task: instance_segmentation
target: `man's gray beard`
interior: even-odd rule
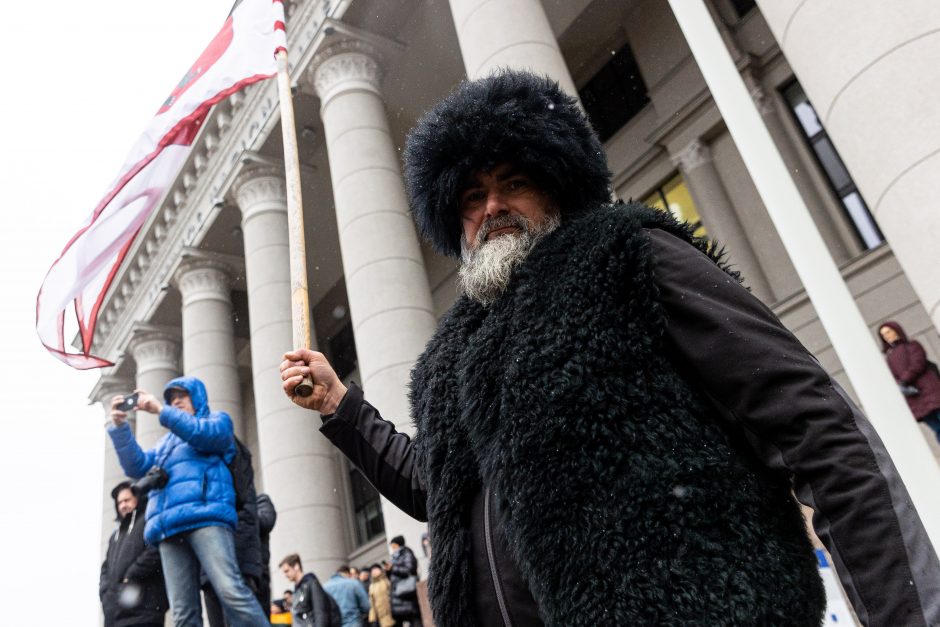
[[[523,262],[542,239],[561,225],[561,217],[556,211],[547,216],[537,225],[522,216],[510,215],[491,220],[482,225],[476,236],[476,247],[472,250],[462,241],[462,261],[458,270],[458,285],[466,296],[486,306],[492,304],[505,290],[511,278],[513,270]],[[507,226],[518,226],[521,230],[517,233],[504,234],[488,242],[485,238],[489,232]]]

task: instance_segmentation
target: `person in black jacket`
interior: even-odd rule
[[[416,588],[412,585],[403,586],[408,590],[402,590],[402,583],[417,583],[417,560],[412,550],[405,545],[405,540],[403,536],[399,535],[392,538],[389,544],[391,551],[391,562],[388,569],[388,574],[391,585],[391,603],[392,615],[396,621],[396,625],[401,625],[406,621],[414,621],[419,615],[419,609]]]
[[[866,625],[940,625],[940,563],[893,464],[871,425],[807,350],[727,267],[716,245],[694,237],[691,227],[647,206],[611,202],[611,178],[601,144],[576,100],[549,79],[524,72],[506,71],[462,84],[421,119],[406,141],[405,172],[413,215],[422,234],[438,251],[457,260],[461,295],[443,319],[412,370],[410,396],[415,439],[396,431],[354,384],[346,388],[322,354],[301,347],[285,354],[281,367],[283,390],[298,406],[320,411],[323,432],[388,500],[418,520],[427,520],[434,547],[427,582],[436,627],[651,625],[820,625],[825,605],[824,591],[796,497],[815,510],[814,529],[826,545],[861,622]],[[305,374],[314,379],[311,397],[293,394]]]
[[[313,573],[304,573],[300,556],[296,554],[290,554],[280,561],[279,566],[282,572],[287,579],[295,584],[291,605],[293,623],[294,627],[342,627],[342,618],[340,610],[336,602],[330,595],[326,593],[319,581]]]
[[[99,594],[103,610],[105,627],[164,625],[164,616],[169,606],[162,573],[159,551],[154,547],[145,545],[143,535],[145,520],[146,497],[136,498],[131,489],[131,481],[120,482],[110,493],[114,500],[118,523],[109,540],[106,558],[100,567]]]
[[[257,498],[257,513],[259,526],[261,555],[261,575],[259,597],[262,607],[268,608],[271,604],[270,544],[270,534],[275,526],[277,518],[276,510],[268,494],[259,494]]]

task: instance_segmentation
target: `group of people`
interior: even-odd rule
[[[211,627],[282,624],[287,616],[290,624],[311,627],[401,626],[418,620],[417,583],[417,559],[401,535],[390,541],[391,561],[371,567],[361,582],[359,572],[344,565],[322,586],[313,573],[305,573],[298,554],[287,555],[278,566],[295,588],[275,603],[271,596],[269,536],[276,523],[276,511],[268,495],[255,493],[251,453],[232,431],[231,420],[225,413],[209,411],[204,383],[194,377],[180,377],[169,382],[164,389],[164,404],[144,390],[138,390],[137,408],[156,413],[169,431],[149,452],[141,449],[127,426],[123,395],[113,398],[109,431],[125,473],[138,481],[122,481],[111,492],[118,520],[101,567],[99,590],[106,627],[162,625],[169,605],[175,626],[202,625],[202,602]]]
[[[286,353],[280,368],[283,391],[298,406],[319,412],[323,432],[392,504],[428,525],[434,543],[427,588],[436,627],[511,625],[518,627],[670,624],[819,625],[827,601],[797,499],[815,509],[814,528],[828,549],[860,621],[866,625],[940,625],[940,561],[877,434],[849,397],[767,307],[751,295],[717,248],[665,213],[637,204],[611,203],[611,177],[601,143],[576,100],[547,78],[509,70],[462,84],[418,122],[405,143],[404,170],[411,210],[421,234],[441,253],[456,260],[461,294],[415,363],[409,390],[415,437],[397,432],[354,384],[344,385],[323,354],[299,346]],[[153,483],[141,542],[136,538],[142,504],[119,490],[114,498],[122,521],[113,539],[115,570],[102,569],[103,600],[128,598],[131,585],[161,569],[176,626],[199,625],[199,587],[208,581],[230,626],[269,624],[236,557],[239,503],[246,503],[228,466],[239,455],[228,415],[209,411],[203,385],[191,377],[170,381],[161,400],[142,390],[135,407],[158,415],[170,432],[148,452],[138,446],[115,397],[109,431],[126,475]],[[368,596],[368,620],[383,627],[409,620],[394,605],[417,585],[417,569],[371,569],[368,595],[346,570],[321,586],[293,554],[279,564],[294,586],[291,611],[296,625],[361,624]],[[921,353],[895,325],[881,327],[891,368],[912,398],[932,398]],[[940,434],[936,406],[919,416]],[[149,547],[139,562],[123,555],[131,545]],[[294,393],[305,376],[314,381],[311,396]]]
[[[270,606],[269,536],[276,523],[276,509],[267,494],[256,494],[251,452],[234,434],[229,415],[210,411],[204,384],[194,377],[179,377],[166,384],[162,402],[146,390],[138,390],[135,408],[155,413],[169,431],[151,450],[141,450],[128,424],[123,395],[112,398],[109,432],[125,474],[136,481],[122,481],[112,492],[118,519],[101,570],[99,589],[106,627],[122,627],[126,625],[162,625],[169,605],[176,625],[202,625],[203,602],[210,626],[269,625],[265,608]]]
[[[272,624],[291,624],[306,627],[400,627],[407,625],[414,627],[421,624],[417,592],[418,571],[416,558],[402,536],[396,536],[390,541],[391,560],[360,569],[343,565],[322,585],[313,573],[304,572],[300,557],[296,554],[287,555],[278,565],[287,579],[295,584],[295,589],[285,591],[284,598],[271,605]]]

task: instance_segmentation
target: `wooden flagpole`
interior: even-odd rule
[[[293,347],[311,348],[311,331],[304,230],[301,182],[294,112],[286,49],[281,49],[276,53],[278,90],[279,95],[286,181],[288,225],[289,233],[291,300],[292,308]],[[313,391],[313,381],[307,376],[295,389],[295,394],[303,397],[310,396]]]

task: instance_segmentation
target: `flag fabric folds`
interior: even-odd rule
[[[51,354],[74,368],[86,369],[113,365],[109,361],[91,354],[96,324],[102,303],[121,264],[141,228],[175,180],[211,107],[228,96],[248,85],[276,75],[276,51],[287,49],[282,0],[242,0],[236,4],[220,31],[174,89],[133,147],[116,179],[105,196],[67,244],[48,272],[37,296],[36,322],[39,339]],[[78,333],[81,349],[76,351],[65,343]]]

